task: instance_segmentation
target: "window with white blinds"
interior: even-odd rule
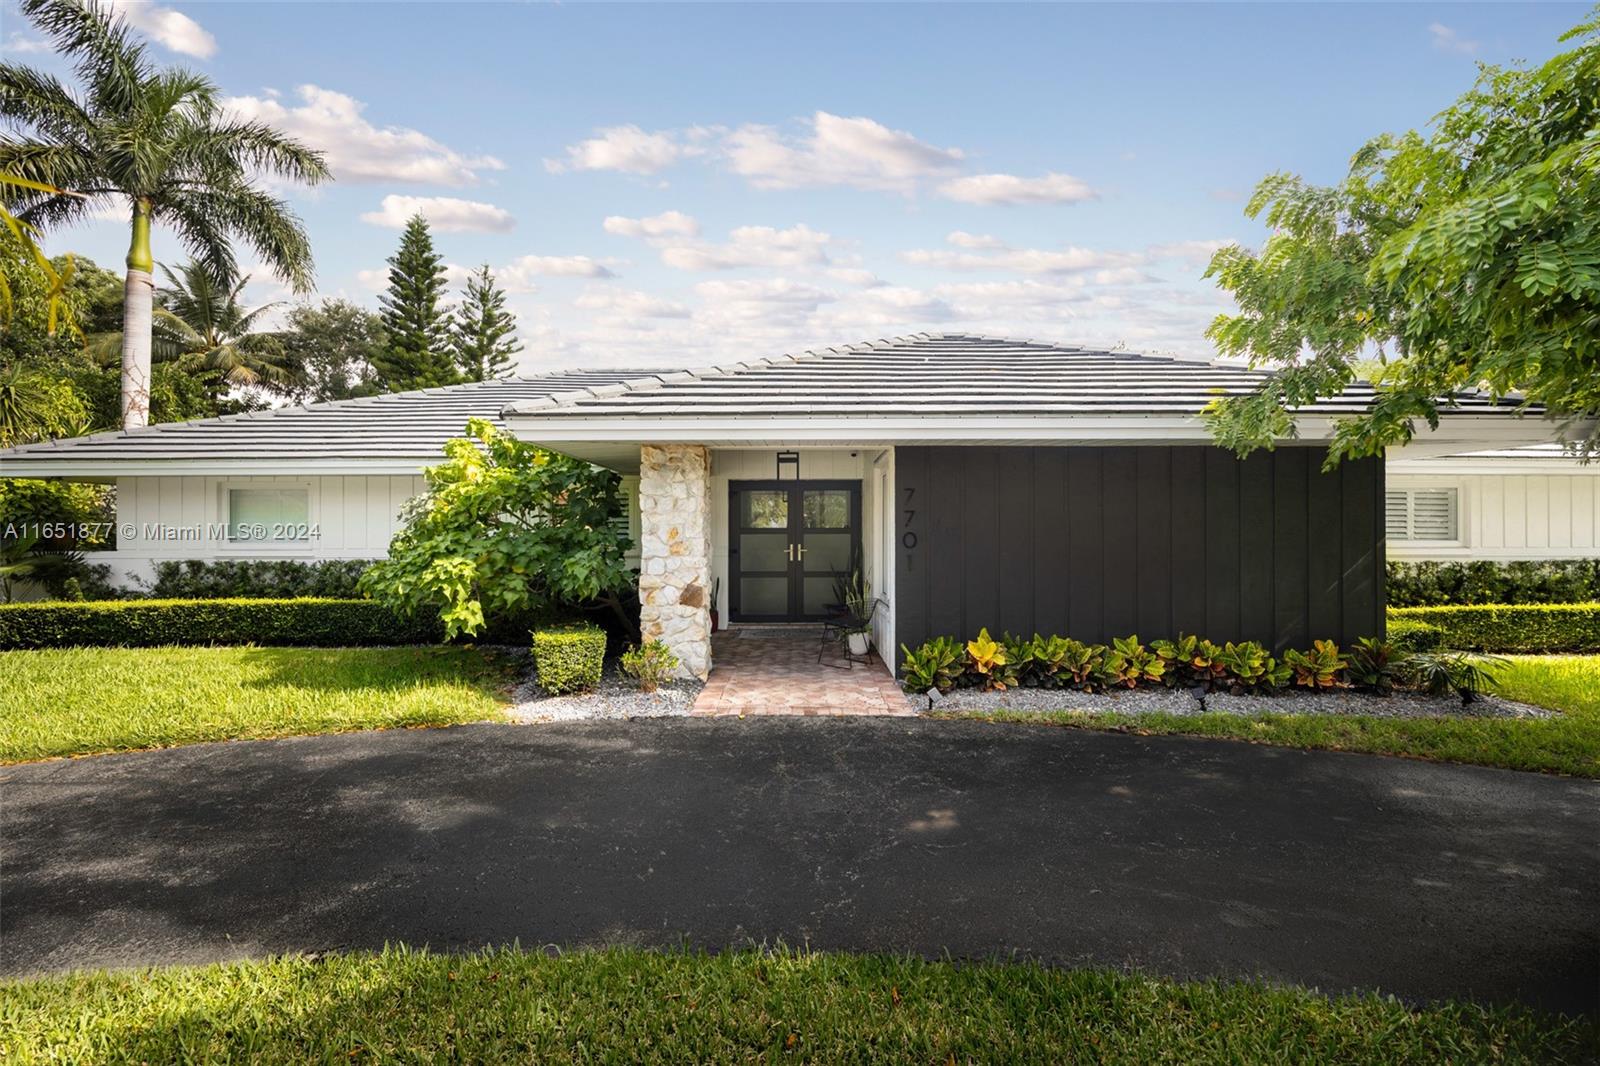
[[[1388,490],[1385,497],[1386,531],[1388,539],[1403,541],[1459,541],[1458,489],[1452,488],[1416,488],[1403,490]]]

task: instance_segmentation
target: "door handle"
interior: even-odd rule
[[[803,544],[790,544],[787,548],[787,556],[790,562],[802,562],[807,549]]]

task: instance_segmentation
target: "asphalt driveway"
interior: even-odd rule
[[[4,846],[0,916],[0,969],[11,975],[72,968],[218,960],[278,951],[376,947],[395,940],[450,950],[518,940],[523,944],[731,945],[758,941],[980,957],[1024,954],[1066,964],[1131,965],[1178,976],[1252,974],[1334,990],[1372,987],[1415,1000],[1458,995],[1592,1012],[1600,1001],[1600,783],[1513,772],[1179,738],[1149,738],[1027,726],[915,720],[769,719],[466,727],[212,745],[0,769]]]

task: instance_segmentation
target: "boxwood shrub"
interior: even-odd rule
[[[1440,642],[1445,648],[1501,653],[1580,652],[1600,651],[1600,603],[1599,604],[1469,605],[1390,609],[1389,615],[1391,636],[1396,622],[1420,622],[1441,630]]]
[[[285,599],[249,599],[143,600],[0,604],[0,650],[74,646],[131,646],[251,644],[289,646],[340,646],[432,643],[441,640],[442,628],[435,619],[405,620],[375,601],[307,598]]]
[[[536,629],[533,633],[533,654],[539,686],[552,695],[593,689],[600,682],[606,647],[606,631],[597,626],[586,624],[574,624]]]
[[[1386,594],[1388,604],[1393,607],[1544,603],[1580,603],[1600,600],[1600,558],[1527,561],[1390,561],[1387,565]]]
[[[1387,623],[1387,639],[1398,649],[1406,653],[1429,652],[1441,649],[1444,645],[1445,630],[1428,622],[1412,618],[1398,617],[1391,611]]]
[[[294,560],[171,560],[155,563],[155,579],[148,589],[150,597],[160,599],[230,598],[267,598],[276,599],[305,597],[347,599],[357,598],[357,580],[373,560],[324,560],[309,562]]]

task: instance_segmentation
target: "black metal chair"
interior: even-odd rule
[[[850,670],[857,663],[868,664],[871,660],[870,645],[867,653],[860,655],[852,653],[849,646],[850,633],[864,631],[869,632],[879,606],[884,600],[876,597],[856,610],[846,607],[823,622],[823,632],[818,654],[819,664]],[[831,662],[827,656],[831,645],[839,645],[839,655]]]

